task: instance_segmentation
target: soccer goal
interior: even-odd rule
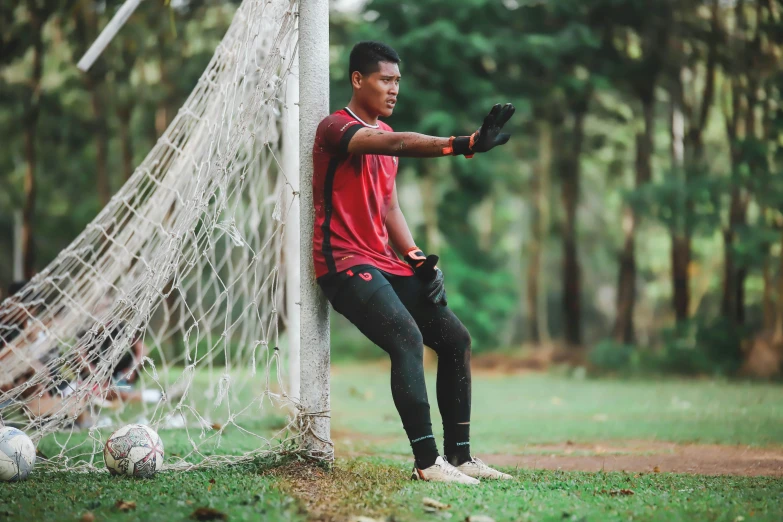
[[[311,152],[316,125],[328,112],[328,1],[244,0],[203,75],[173,121],[125,185],[84,231],[20,292],[0,303],[0,422],[23,429],[44,452],[50,468],[91,470],[102,467],[102,449],[109,432],[128,423],[141,423],[156,429],[165,440],[178,438],[188,450],[166,455],[167,466],[186,468],[233,463],[280,451],[300,451],[322,460],[334,458],[329,435],[329,356],[328,309],[315,284],[311,258],[312,231]]]

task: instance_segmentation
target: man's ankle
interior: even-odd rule
[[[443,456],[451,465],[456,467],[462,464],[471,460],[471,457],[469,453],[457,453],[453,455],[449,455]]]
[[[428,455],[420,456],[422,457],[415,458],[415,462],[417,469],[422,469],[420,470],[426,469],[434,465],[436,460],[438,456],[436,453],[435,456]]]

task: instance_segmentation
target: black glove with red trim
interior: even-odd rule
[[[481,128],[470,136],[450,137],[449,147],[443,149],[444,155],[464,155],[470,159],[475,153],[481,153],[486,152],[497,146],[507,143],[510,138],[510,134],[500,132],[515,111],[515,107],[512,104],[508,103],[504,105],[496,104],[485,118]]]
[[[447,304],[446,293],[444,285],[444,280],[442,271],[436,265],[440,258],[436,255],[425,256],[423,252],[417,247],[412,247],[405,253],[404,258],[407,263],[413,268],[416,276],[426,283],[425,292],[428,300],[437,305],[442,302],[445,307]]]

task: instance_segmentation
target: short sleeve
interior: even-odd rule
[[[352,137],[363,127],[360,122],[346,116],[335,113],[324,119],[319,126],[318,132],[321,145],[328,153],[343,155],[347,154],[348,145]]]

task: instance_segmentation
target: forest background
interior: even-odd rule
[[[502,150],[471,159],[401,160],[398,182],[402,207],[417,242],[426,252],[440,254],[450,305],[472,333],[474,354],[493,352],[516,360],[570,363],[594,372],[780,377],[783,358],[783,93],[783,3],[778,0],[415,0],[333,1],[330,27],[331,109],[336,110],[349,101],[348,56],[353,43],[370,38],[390,43],[402,57],[400,101],[388,123],[395,129],[444,136],[473,132],[494,103],[514,102],[518,111],[508,126],[513,138]],[[0,289],[37,273],[84,229],[144,158],[194,86],[230,22],[239,2],[216,0],[146,0],[86,75],[74,65],[122,3],[118,0],[27,0],[0,5]],[[333,357],[351,359],[384,356],[333,313]]]

